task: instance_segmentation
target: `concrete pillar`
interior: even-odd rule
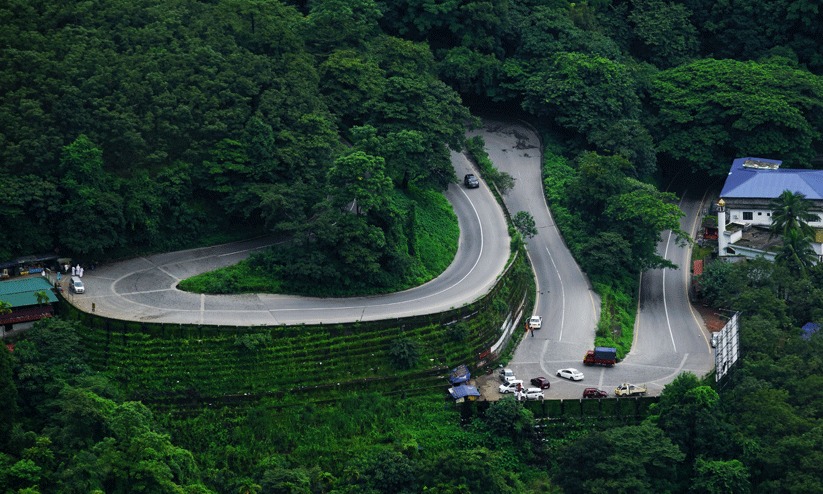
[[[722,198],[717,202],[718,210],[717,222],[718,224],[718,256],[723,256],[727,255],[726,249],[727,245],[727,238],[725,234],[726,228],[726,219],[725,202]]]

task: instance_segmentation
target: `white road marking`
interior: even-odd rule
[[[563,333],[565,317],[565,289],[562,278],[550,250],[546,247],[547,252],[560,282],[561,292],[561,316],[560,331],[558,339],[558,342],[562,341],[562,337]]]
[[[461,283],[475,271],[482,257],[485,239],[481,220],[478,212],[469,195],[460,187],[460,192],[465,196],[474,213],[480,232],[480,250],[471,268],[461,279],[437,292],[412,300],[407,300],[371,305],[359,305],[339,307],[317,307],[311,308],[303,307],[299,308],[265,309],[222,310],[217,312],[229,313],[240,312],[256,313],[261,312],[266,313],[304,311],[332,311],[358,309],[368,309],[398,305],[404,305],[434,297],[453,289]],[[119,281],[139,272],[144,272],[162,268],[148,259],[144,259],[155,265],[153,267],[126,274],[117,279],[113,285]],[[138,291],[123,293],[114,292],[120,296],[169,291],[172,289]],[[195,260],[218,257],[240,253],[259,249],[253,248],[226,254],[204,256]],[[148,308],[154,308],[153,306],[130,300],[131,303]],[[174,311],[184,312],[195,312],[191,309],[174,309]],[[184,261],[176,261],[172,264]],[[361,321],[364,315],[361,314]]]

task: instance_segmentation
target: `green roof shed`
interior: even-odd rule
[[[0,282],[0,301],[6,302],[10,304],[12,308],[16,308],[39,305],[36,295],[37,292],[44,291],[47,295],[49,304],[57,302],[57,298],[54,293],[50,282],[45,278],[40,276],[32,277]]]

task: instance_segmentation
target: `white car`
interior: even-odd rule
[[[78,276],[72,276],[70,280],[69,289],[74,293],[81,294],[85,292],[85,288],[83,283]]]
[[[714,348],[717,346],[719,339],[720,336],[719,333],[712,333],[711,340],[711,347]]]
[[[507,383],[512,381],[516,379],[514,372],[511,369],[507,368],[503,368],[505,369],[501,369],[499,375],[500,379],[503,383]]]
[[[556,376],[574,381],[579,381],[584,379],[584,374],[574,368],[567,368],[565,369],[559,369],[556,374]]]
[[[521,394],[522,398],[526,400],[542,400],[545,398],[543,390],[539,388],[528,388]]]
[[[499,390],[500,394],[513,393],[523,388],[523,380],[514,380],[500,385],[499,386]]]
[[[536,315],[531,317],[528,321],[528,325],[529,329],[541,329],[542,325],[542,316],[536,316]]]

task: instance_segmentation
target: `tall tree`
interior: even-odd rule
[[[636,49],[641,58],[645,59],[662,68],[677,66],[697,56],[699,46],[697,31],[690,19],[691,12],[681,4],[659,0],[633,0],[631,13],[629,19],[634,27],[633,32],[639,45]]]
[[[604,432],[593,432],[570,443],[560,452],[557,459],[559,467],[556,480],[567,494],[614,491],[643,494],[676,492],[677,488],[675,472],[685,455],[658,428],[648,424],[638,426],[628,426],[611,429]]]
[[[548,61],[523,82],[523,108],[536,115],[553,117],[558,124],[585,134],[597,130],[605,129],[618,120],[637,118],[640,113],[640,101],[636,93],[634,79],[625,65],[605,57],[573,52],[554,53]]]
[[[534,236],[538,233],[534,219],[531,214],[525,211],[518,211],[512,218],[512,222],[517,230],[526,238],[530,238]]]
[[[387,200],[386,196],[392,185],[391,180],[385,175],[385,163],[383,158],[369,155],[361,151],[357,151],[336,159],[333,166],[328,170],[328,180],[334,197],[333,202],[339,207],[350,205],[358,215],[367,213],[372,210],[383,208]]]
[[[810,236],[815,232],[808,223],[821,220],[818,215],[810,212],[811,202],[805,199],[805,195],[799,192],[792,192],[788,190],[784,190],[776,199],[771,202],[770,207],[772,211],[771,224],[771,228],[772,236],[779,235],[787,236],[791,231],[798,231],[804,236]]]
[[[6,446],[7,442],[11,436],[11,432],[16,421],[18,409],[17,398],[17,388],[13,380],[13,362],[11,354],[5,344],[0,344],[0,403],[3,403],[3,418],[0,422],[0,451],[6,451]],[[0,301],[0,314],[3,314],[3,306],[5,302]]]
[[[657,114],[657,123],[654,127],[659,151],[677,160],[685,162],[695,171],[706,171],[716,174],[725,174],[728,167],[716,163],[730,163],[735,156],[782,156],[786,162],[804,168],[815,155],[815,145],[819,142],[821,127],[819,115],[823,105],[823,78],[780,58],[771,58],[760,62],[746,61],[703,59],[660,72],[653,81],[650,95]]]
[[[798,229],[792,229],[787,231],[783,236],[783,244],[779,253],[776,255],[775,260],[788,268],[790,272],[796,275],[805,274],[813,266],[818,262],[818,256],[812,247],[810,238]]]
[[[680,227],[680,219],[685,215],[677,204],[675,194],[658,191],[654,186],[627,178],[628,190],[609,199],[605,215],[611,222],[611,230],[621,233],[632,246],[633,262],[639,270],[661,267],[675,267],[671,262],[658,254],[657,245],[663,231],[668,230],[672,232],[677,243],[681,245],[687,245],[691,236]]]
[[[729,448],[729,438],[722,435],[719,413],[720,398],[716,391],[700,382],[694,374],[684,372],[664,388],[660,401],[653,406],[650,420],[663,430],[666,434],[686,455],[686,463],[691,465],[698,456],[720,456],[724,453],[723,448]]]
[[[690,489],[691,493],[712,494],[748,494],[751,490],[748,470],[744,464],[736,459],[727,461],[717,460],[707,460],[699,458],[696,463],[695,474]]]

